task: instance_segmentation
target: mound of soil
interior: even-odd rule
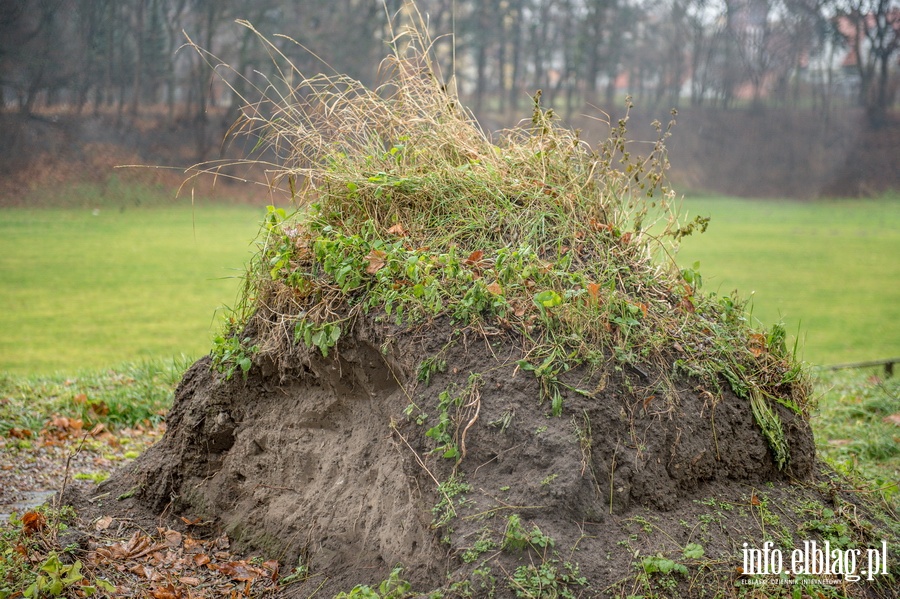
[[[123,499],[98,509],[131,515],[180,515],[212,521],[244,550],[309,567],[310,579],[284,590],[285,596],[305,597],[318,588],[325,597],[361,583],[377,585],[399,564],[415,591],[444,588],[446,596],[561,596],[565,593],[523,594],[529,569],[547,565],[560,588],[581,596],[634,595],[647,580],[633,576],[640,557],[681,551],[689,542],[699,544],[718,571],[675,583],[713,589],[734,584],[741,564],[741,542],[757,546],[776,529],[783,543],[804,538],[797,505],[834,505],[838,492],[816,468],[811,430],[804,419],[778,405],[790,449],[789,466],[779,471],[745,401],[727,391],[715,395],[687,378],[673,380],[665,373],[614,364],[602,378],[580,370],[565,374],[562,416],[551,416],[548,402],[540,403],[540,381],[519,367],[521,340],[502,330],[458,330],[442,319],[415,332],[402,332],[363,317],[328,358],[305,350],[288,363],[255,363],[248,376],[227,380],[204,359],[191,366],[178,388],[165,437],[131,466],[105,483],[99,492]],[[458,455],[447,458],[436,444],[442,431],[457,443]],[[421,357],[441,355],[440,367],[422,377]],[[763,508],[784,519],[780,528],[761,516]],[[674,596],[702,596],[684,585]]]

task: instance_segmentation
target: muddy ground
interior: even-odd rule
[[[460,331],[439,322],[405,334],[368,322],[327,358],[305,351],[283,361],[258,360],[246,378],[224,379],[205,358],[189,369],[179,387],[164,439],[100,487],[102,502],[73,498],[85,522],[101,515],[153,520],[213,522],[208,535],[226,534],[236,550],[279,560],[287,569],[301,565],[306,579],[281,590],[285,597],[331,597],[358,584],[379,585],[398,565],[416,593],[442,589],[443,596],[615,596],[653,594],[676,597],[745,596],[742,551],[769,542],[789,551],[809,539],[825,540],[851,511],[855,539],[880,546],[883,527],[841,479],[816,462],[812,434],[805,419],[778,405],[791,450],[788,468],[779,471],[745,401],[647,368],[613,364],[604,376],[572,371],[564,376],[563,414],[553,417],[535,376],[517,365],[522,356],[517,338],[501,330]],[[892,580],[883,576],[870,583],[835,578],[837,596],[892,597]],[[441,356],[426,385],[420,365],[424,356]]]

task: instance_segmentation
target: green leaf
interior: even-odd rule
[[[549,308],[557,306],[562,303],[562,299],[559,294],[552,290],[547,290],[542,292],[535,294],[533,298],[534,303],[540,307]]]
[[[704,554],[704,550],[702,546],[698,544],[694,543],[690,543],[683,549],[683,556],[687,559],[697,559],[701,558]]]
[[[339,339],[342,331],[340,325],[335,325],[331,327],[329,338],[329,345],[334,346]]]

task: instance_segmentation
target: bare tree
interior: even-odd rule
[[[884,122],[886,112],[891,100],[889,86],[891,59],[900,47],[900,5],[894,0],[847,0],[837,5],[836,18],[839,24],[838,30],[845,40],[853,55],[853,63],[860,81],[860,102],[866,109],[870,121],[874,126]]]

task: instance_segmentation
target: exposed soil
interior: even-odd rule
[[[225,380],[204,358],[189,369],[179,387],[164,439],[101,486],[100,492],[123,499],[98,504],[75,498],[83,518],[123,514],[132,519],[182,516],[214,522],[211,534],[227,533],[237,550],[252,551],[292,567],[300,562],[309,567],[309,580],[282,590],[288,597],[331,596],[361,583],[376,585],[398,564],[417,592],[460,583],[477,596],[515,597],[514,571],[530,565],[550,564],[576,596],[625,596],[646,591],[633,565],[646,555],[677,555],[689,543],[702,544],[706,554],[691,577],[678,578],[674,596],[701,596],[734,586],[741,563],[741,543],[761,546],[764,537],[797,542],[811,534],[800,506],[843,505],[841,485],[816,465],[809,423],[779,405],[791,450],[788,469],[779,472],[747,404],[727,391],[717,396],[685,379],[673,381],[654,371],[613,365],[606,378],[572,371],[563,381],[573,389],[564,394],[564,414],[553,418],[533,375],[516,367],[521,355],[519,339],[500,331],[457,331],[443,320],[410,334],[361,319],[354,334],[328,358],[301,351],[283,363],[256,363],[246,379]],[[458,460],[443,458],[425,432],[439,422],[440,393],[446,390],[461,401],[449,404],[450,430],[463,454]],[[504,547],[512,514],[519,514],[524,531],[553,539],[552,546]],[[438,354],[446,360],[446,372],[435,372],[428,385],[417,381],[416,371],[423,357]],[[883,587],[857,584],[852,596],[887,596]],[[576,567],[585,585],[562,578]],[[463,595],[461,584],[444,596]]]

